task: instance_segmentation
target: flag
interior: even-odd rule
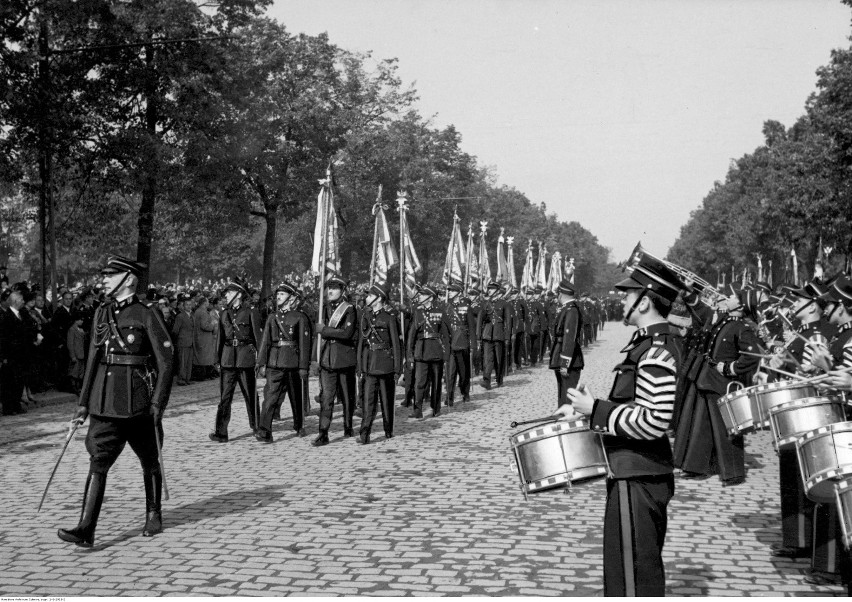
[[[795,286],[799,286],[798,263],[797,256],[795,250],[795,248],[791,248],[791,252],[790,253],[792,261],[793,283]]]
[[[764,281],[763,267],[762,262],[762,256],[759,254],[757,254],[757,266],[758,272],[757,277],[757,281],[760,282]]]
[[[550,291],[555,293],[562,278],[562,266],[561,253],[557,251],[552,254],[551,261],[550,271],[547,282],[546,291]]]
[[[535,279],[536,275],[535,271],[532,246],[532,240],[529,239],[523,272],[520,285],[522,290],[527,289],[531,289],[535,287]]]
[[[513,287],[517,287],[517,280],[515,270],[513,247],[514,237],[507,237],[506,239],[508,248],[507,252],[508,278],[509,284]]]
[[[504,248],[505,246],[504,230],[502,227],[497,242],[497,273],[496,277],[497,281],[503,284],[507,283],[509,281],[509,277]]]
[[[547,251],[545,245],[541,242],[539,242],[539,253],[536,274],[536,279],[535,286],[540,286],[544,287],[547,279],[546,266],[546,259]]]
[[[471,286],[477,284],[479,280],[479,266],[474,249],[474,237],[472,223],[469,223],[467,242],[467,260],[466,265],[465,294]]]
[[[416,280],[416,276],[422,271],[422,267],[413,245],[407,223],[405,200],[405,196],[398,199],[400,207],[400,225],[403,249],[402,248],[405,275],[404,278],[406,291],[410,297],[414,296]]]
[[[454,214],[454,220],[452,232],[448,246],[443,275],[443,281],[446,285],[451,282],[462,282],[465,272],[465,268],[467,261],[467,255],[464,241],[460,230],[458,214]]]
[[[574,273],[575,271],[574,258],[570,258],[568,263],[565,267],[565,276],[571,284],[574,284]]]
[[[821,280],[824,276],[824,271],[825,259],[823,254],[823,250],[822,239],[820,235],[818,246],[818,250],[815,262],[813,277],[815,279],[819,279]]]
[[[481,221],[480,224],[481,234],[479,252],[479,263],[480,285],[481,289],[485,292],[492,279],[486,244],[486,239],[487,221]]]
[[[386,209],[379,198],[373,207],[373,213],[375,217],[375,229],[372,262],[371,282],[381,286],[386,283],[389,269],[398,264],[398,256],[393,244],[384,209]]]
[[[772,270],[773,264],[773,260],[769,258],[768,263],[768,269],[767,274],[766,281],[770,288],[774,287],[773,286],[773,274]]]
[[[321,188],[317,200],[317,215],[314,233],[314,243],[311,270],[315,275],[325,274],[325,281],[334,276],[341,277],[341,264],[339,252],[338,220],[334,205],[331,172],[329,168],[326,179],[320,181]]]

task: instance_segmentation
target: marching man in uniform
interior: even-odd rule
[[[256,375],[255,373],[258,349],[262,331],[260,313],[249,305],[249,292],[245,282],[236,278],[227,287],[225,293],[226,309],[221,313],[219,321],[218,348],[217,356],[220,364],[220,401],[218,406],[214,431],[208,435],[211,441],[221,443],[228,442],[228,426],[231,415],[231,407],[235,389],[238,383],[244,397],[251,431],[256,432],[257,428]]]
[[[354,437],[353,421],[356,399],[356,371],[357,319],[355,307],[343,298],[347,282],[334,275],[325,282],[327,301],[323,308],[322,321],[317,324],[316,331],[322,338],[320,357],[321,410],[320,411],[319,436],[311,443],[315,446],[323,446],[329,443],[328,432],[331,424],[335,399],[340,396],[343,408],[344,437]]]
[[[586,387],[568,390],[567,394],[577,412],[589,415],[592,429],[602,434],[611,474],[607,481],[607,496],[604,523],[604,596],[665,596],[665,578],[662,555],[667,523],[667,506],[674,493],[672,454],[666,431],[672,416],[680,348],[678,337],[672,335],[666,318],[681,286],[677,277],[668,267],[645,256],[635,267],[630,277],[616,284],[615,288],[624,291],[625,323],[638,327],[625,351],[627,355],[620,365],[608,399],[596,399]],[[570,418],[570,406],[561,406],[555,413]]]
[[[365,377],[363,412],[358,442],[362,444],[369,444],[372,426],[378,410],[378,402],[381,403],[383,424],[385,436],[389,439],[393,437],[394,397],[396,380],[402,371],[402,354],[397,317],[385,308],[390,293],[387,284],[381,286],[375,284],[367,291],[366,306],[359,321],[359,351],[360,371]]]
[[[474,342],[476,324],[470,301],[462,296],[463,288],[459,283],[453,282],[447,286],[449,301],[447,312],[449,318],[450,336],[450,350],[447,362],[447,406],[454,406],[454,395],[457,379],[463,402],[469,401],[471,374],[470,352]]]
[[[264,443],[272,443],[272,422],[275,411],[283,402],[284,396],[289,393],[290,402],[293,418],[293,428],[299,437],[307,435],[304,427],[303,380],[307,378],[310,363],[311,341],[311,327],[307,316],[297,309],[300,299],[299,291],[290,283],[284,282],[276,290],[277,311],[271,312],[266,321],[257,360],[257,375],[267,378],[256,435],[256,439]]]
[[[581,372],[584,366],[581,341],[582,334],[583,318],[574,296],[575,292],[572,283],[564,278],[557,288],[557,301],[559,308],[555,323],[550,355],[549,368],[554,370],[557,381],[557,397],[558,407],[568,404],[567,391],[571,388],[575,388],[579,382]]]
[[[477,339],[482,346],[483,364],[483,371],[482,386],[487,389],[491,389],[491,374],[495,373],[497,387],[501,386],[503,382],[503,365],[505,357],[505,344],[511,332],[511,319],[510,310],[507,303],[500,298],[500,284],[492,281],[487,287],[486,299],[480,310],[477,323]]]
[[[173,350],[167,329],[158,310],[146,307],[136,296],[136,284],[145,266],[123,257],[111,256],[101,272],[103,285],[110,301],[98,307],[93,320],[87,364],[74,422],[83,423],[88,416],[90,423],[86,439],[86,447],[90,455],[90,467],[85,487],[81,517],[77,526],[71,529],[59,529],[58,536],[63,540],[84,547],[92,547],[97,523],[104,496],[107,474],[126,444],[130,445],[142,464],[146,502],[146,520],[142,534],[148,538],[162,531],[161,496],[163,479],[160,460],[163,433],[161,421],[171,391],[173,364]]]
[[[407,339],[408,354],[409,362],[414,362],[415,401],[410,417],[415,418],[423,418],[422,407],[427,390],[431,393],[432,417],[440,416],[441,392],[443,377],[443,366],[447,350],[449,328],[444,313],[433,306],[438,294],[431,286],[426,285],[421,288],[422,302],[414,309]]]

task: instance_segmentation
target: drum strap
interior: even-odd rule
[[[619,495],[619,508],[621,539],[621,548],[623,563],[624,584],[625,588],[624,595],[627,597],[632,597],[636,595],[633,551],[633,532],[631,516],[631,507],[628,482],[622,479],[618,481]]]

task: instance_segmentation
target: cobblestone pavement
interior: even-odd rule
[[[254,442],[240,400],[235,403],[229,444],[213,444],[206,439],[214,418],[218,384],[214,381],[176,388],[166,418],[165,458],[171,499],[164,503],[165,532],[153,538],[140,537],[145,506],[141,474],[135,455],[128,448],[111,471],[94,549],[86,550],[58,541],[56,528],[76,525],[87,467],[83,426],[69,447],[40,515],[35,511],[73,410],[69,405],[42,408],[0,421],[0,506],[5,510],[0,542],[0,595],[307,595],[600,595],[602,522],[605,488],[602,479],[568,490],[550,490],[522,498],[508,443],[510,422],[548,415],[555,405],[555,383],[551,371],[539,366],[508,376],[504,388],[486,391],[475,385],[472,400],[435,419],[407,420],[407,409],[397,407],[395,438],[384,440],[379,422],[374,443],[363,447],[343,437],[339,410],[335,415],[329,447],[311,448],[310,438],[295,438],[288,417],[277,423],[273,446]],[[767,432],[748,437],[749,476],[746,485],[723,489],[717,480],[677,482],[664,553],[670,595],[840,595],[841,587],[814,588],[802,580],[809,561],[771,559],[768,547],[780,539],[777,462]],[[606,395],[612,368],[631,333],[626,327],[609,322],[597,343],[589,348],[583,380],[599,395]],[[308,432],[316,434],[317,416],[307,418]]]

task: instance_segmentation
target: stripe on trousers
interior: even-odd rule
[[[624,480],[618,481],[619,493],[619,508],[621,528],[621,536],[624,580],[625,584],[625,596],[636,596],[633,551],[633,533],[631,515],[631,508],[628,483]]]

